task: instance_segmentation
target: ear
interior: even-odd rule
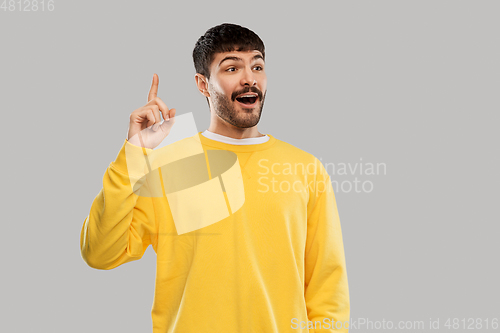
[[[195,80],[198,90],[206,97],[210,97],[210,95],[208,91],[208,81],[204,75],[197,73],[195,75]]]

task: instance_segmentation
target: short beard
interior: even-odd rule
[[[241,128],[249,128],[257,125],[260,120],[265,98],[267,91],[263,94],[262,99],[257,107],[258,113],[256,116],[253,112],[237,111],[235,108],[234,103],[226,96],[213,91],[212,90],[211,94],[214,107],[216,115],[228,123],[236,127]]]

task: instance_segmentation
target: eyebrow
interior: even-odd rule
[[[244,60],[240,58],[235,56],[227,56],[220,61],[219,65],[220,67],[222,63],[227,60],[242,61]],[[259,54],[257,54],[251,59],[252,61],[260,58],[261,59],[264,61],[264,58]]]

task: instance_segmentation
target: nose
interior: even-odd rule
[[[241,81],[241,85],[254,86],[258,83],[257,82],[251,69],[249,68],[248,67],[245,71]]]

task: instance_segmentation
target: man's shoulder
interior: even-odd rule
[[[276,139],[276,148],[288,154],[290,154],[297,157],[298,159],[312,161],[319,160],[313,154],[305,150],[287,142],[279,139]]]
[[[308,172],[312,169],[316,170],[312,173],[319,175],[326,176],[328,175],[321,159],[317,157],[311,153],[303,149],[284,141],[277,139],[277,143],[275,146],[278,157],[276,158],[282,159],[281,164],[284,160],[292,164],[298,164],[303,165],[308,168]]]

